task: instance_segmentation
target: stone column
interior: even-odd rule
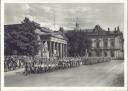
[[[63,43],[63,57],[65,57],[65,45]]]
[[[66,53],[66,58],[67,56],[67,43],[66,45],[66,49],[65,47]]]
[[[55,42],[53,42],[53,53],[54,55],[55,46]]]
[[[60,42],[60,58],[62,58],[62,44]]]
[[[41,57],[43,57],[43,41],[41,41]]]
[[[67,54],[66,51],[67,53],[67,48],[65,43],[65,58],[66,56],[67,58]]]
[[[61,52],[60,54],[61,50],[60,47],[60,43],[58,43],[58,46],[59,58],[61,58]]]
[[[55,45],[54,43],[55,47],[55,51],[57,49],[56,46],[57,43],[55,42],[54,41]]]
[[[49,55],[51,58],[52,50],[52,43],[53,42],[49,41]]]
[[[63,44],[63,57],[65,57],[65,44]]]
[[[51,40],[51,56],[52,58],[53,50],[53,42]]]
[[[66,51],[66,47],[64,43],[64,57],[66,57],[66,53],[65,55]]]
[[[62,59],[63,57],[63,53],[64,55],[63,50],[63,43],[62,46]]]
[[[57,57],[58,55],[59,49],[58,51],[59,47],[58,49],[58,43],[56,41],[56,47]]]

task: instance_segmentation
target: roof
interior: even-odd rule
[[[4,25],[5,28],[16,28],[20,26],[22,26],[22,24],[10,24],[8,25]]]
[[[43,32],[50,33],[52,32],[52,30],[46,27],[41,27],[41,31]]]
[[[107,36],[111,35],[109,36],[114,35],[122,35],[122,32],[113,30],[114,31],[106,30],[101,28],[100,25],[96,25],[94,28],[90,29],[80,29],[77,31],[83,31],[87,33],[87,35],[94,36],[100,36],[98,35]],[[68,31],[72,31],[74,30],[70,30]]]
[[[54,31],[46,27],[38,27],[35,31],[36,33],[42,36],[51,36],[56,37],[62,39],[67,40],[67,39],[64,34],[65,33],[63,33],[60,31]],[[18,31],[20,26],[21,28],[23,24],[9,24],[11,25],[6,25],[4,26],[5,28],[6,33],[7,32]]]
[[[57,37],[58,38],[67,40],[67,39],[64,33],[60,31],[53,31],[48,28],[44,27],[39,28],[41,29],[36,29],[35,32],[41,36],[50,36]]]
[[[43,32],[41,31],[37,33],[41,36],[50,36],[57,37],[58,38],[67,40],[67,39],[65,35],[59,31],[53,32],[55,31],[47,32]]]

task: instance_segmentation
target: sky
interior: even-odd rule
[[[92,29],[97,24],[99,24],[102,28],[107,30],[109,26],[110,30],[114,30],[115,27],[120,26],[121,31],[123,31],[124,21],[124,5],[120,3],[7,3],[5,4],[4,19],[4,23],[5,25],[9,24],[13,24],[22,23],[20,22],[24,20],[25,17],[31,18],[29,19],[38,23],[43,27],[47,27],[54,30],[58,30],[60,26],[61,27],[62,27],[66,30],[70,29],[74,29],[76,21],[79,23],[81,29]]]

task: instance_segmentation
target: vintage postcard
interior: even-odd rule
[[[127,91],[127,32],[127,0],[112,0],[104,1],[98,0],[94,1],[90,0],[85,1],[83,0],[71,0],[67,1],[61,0],[60,1],[56,0],[52,1],[53,0],[44,1],[46,0],[23,0],[2,0],[1,5],[1,90],[4,91],[54,91]]]

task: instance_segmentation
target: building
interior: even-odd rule
[[[105,30],[100,27],[100,25],[96,25],[93,29],[80,29],[80,27],[78,23],[76,23],[76,28],[75,26],[74,31],[84,31],[88,37],[87,37],[91,42],[91,48],[90,46],[87,50],[85,47],[85,54],[90,57],[111,57],[117,59],[123,59],[124,57],[124,50],[123,45],[124,43],[123,34],[120,30],[119,26],[114,29],[113,31],[108,28],[108,30]],[[40,27],[40,25],[39,24],[34,22],[35,25],[33,25],[38,27],[35,30],[35,34],[36,32],[39,43],[38,41],[40,48],[39,46],[39,51],[37,55],[43,57],[44,57],[44,54],[47,58],[51,57],[55,57],[62,58],[67,57],[67,43],[68,39],[65,37],[65,33],[63,28],[61,27],[59,31],[55,31],[51,30],[48,28],[44,27]],[[22,23],[20,24],[5,25],[5,30],[9,30],[5,33],[16,31],[20,31],[21,27],[22,27]],[[28,18],[27,20],[26,18],[25,22],[29,22]]]
[[[55,57],[55,56],[59,58],[62,58],[67,56],[67,40],[63,32],[63,27],[62,29],[61,27],[59,31],[55,31],[51,30],[48,28],[44,27],[40,27],[40,25],[39,24],[34,22],[35,25],[38,26],[35,30],[36,35],[37,33],[38,40],[36,40],[40,42],[38,42],[40,47],[39,46],[39,51],[37,55],[43,57],[44,57],[44,53],[45,51],[47,55],[48,54],[47,56],[51,57]],[[21,31],[20,28],[21,30],[23,26],[22,22],[21,24],[16,24],[6,25],[4,26],[5,30],[5,34],[10,33],[8,32]],[[14,54],[12,55],[17,55],[17,52]],[[12,51],[16,51],[18,50],[14,50]]]
[[[61,30],[62,29],[61,27],[59,31],[53,31],[47,28],[43,27],[40,28],[42,29],[36,29],[35,31],[38,35],[38,39],[40,42],[39,41],[40,45],[42,45],[46,42],[47,42],[49,54],[49,57],[53,57],[58,56],[60,58],[66,57],[67,55],[67,38],[66,38]],[[39,54],[37,55],[41,55],[43,51],[41,50],[39,50]]]
[[[123,59],[124,57],[124,52],[123,45],[124,41],[123,37],[123,33],[120,31],[119,26],[114,29],[113,31],[108,28],[108,30],[105,30],[100,27],[100,25],[96,25],[93,29],[81,29],[79,28],[79,24],[76,24],[76,28],[73,29],[76,31],[82,31],[86,32],[87,35],[89,40],[91,41],[91,47],[87,50],[88,56],[93,57],[111,57],[117,59]]]

